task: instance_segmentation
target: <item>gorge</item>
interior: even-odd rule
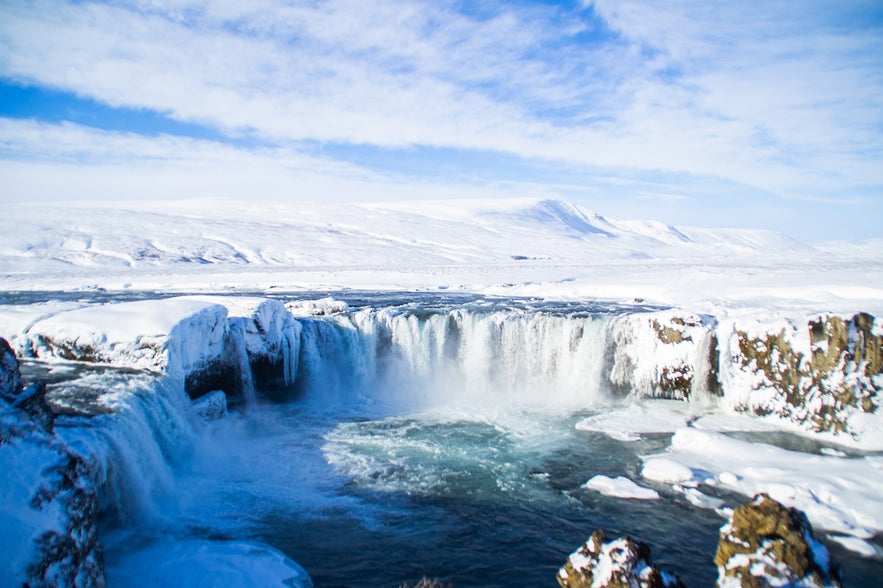
[[[125,297],[23,293],[0,310],[3,334],[24,358],[25,379],[45,379],[54,438],[82,460],[94,485],[109,584],[147,584],[162,576],[208,578],[221,560],[226,571],[248,569],[267,578],[312,578],[317,585],[398,585],[428,575],[459,585],[507,585],[515,578],[542,585],[550,582],[564,557],[598,525],[651,542],[656,559],[691,585],[710,585],[716,574],[711,562],[721,513],[759,491],[805,511],[855,579],[879,573],[879,534],[883,520],[875,490],[881,484],[880,321],[868,314],[812,316],[803,323],[758,317],[731,319],[641,303],[567,302],[454,294],[336,293],[335,297],[274,293],[274,297],[129,295]],[[592,490],[585,482],[596,475],[625,478],[658,494],[657,500],[630,500]],[[203,423],[190,401],[221,389],[232,410],[224,418]],[[4,443],[4,459],[11,460],[22,451]],[[34,548],[22,545],[24,563]]]

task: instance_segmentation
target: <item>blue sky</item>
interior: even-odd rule
[[[634,0],[469,2],[382,0],[280,1],[122,0],[117,2],[4,0],[0,5],[0,199],[61,201],[205,198],[286,201],[369,201],[411,199],[525,197],[564,198],[615,218],[656,219],[683,225],[774,228],[806,240],[883,237],[883,5],[878,1],[820,1],[708,2],[703,0],[641,1]]]

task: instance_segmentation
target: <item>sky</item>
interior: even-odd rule
[[[529,1],[367,0],[121,0],[117,1],[1,0],[0,5],[0,201],[107,202],[209,198],[254,202],[330,202],[527,197],[565,199],[612,218],[659,220],[678,225],[777,229],[804,240],[883,238],[883,4],[877,0],[775,0],[734,2],[625,0]]]

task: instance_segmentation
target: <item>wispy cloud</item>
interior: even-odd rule
[[[550,161],[603,176],[619,176],[649,184],[662,173],[659,195],[671,195],[679,178],[689,178],[685,191],[712,180],[785,199],[851,198],[857,202],[879,199],[883,184],[883,12],[875,2],[778,1],[714,4],[693,0],[660,3],[631,0],[598,0],[567,4],[487,2],[475,5],[443,1],[400,0],[304,2],[194,0],[97,2],[8,0],[0,5],[0,79],[65,91],[112,106],[151,110],[180,121],[204,125],[234,140],[247,136],[254,148],[235,148],[236,156],[277,166],[280,151],[303,157],[311,149],[327,164],[341,145],[359,145],[384,150],[436,147],[461,151],[465,160],[476,150],[506,153],[531,162]],[[186,149],[169,148],[170,137],[147,139],[157,153],[186,155]],[[485,183],[502,180],[487,168]]]

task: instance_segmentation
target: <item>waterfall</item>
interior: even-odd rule
[[[230,386],[250,404],[256,400],[251,360],[254,353],[273,354],[279,379],[297,394],[297,401],[328,410],[355,410],[362,414],[399,414],[444,406],[491,416],[511,411],[533,411],[557,414],[570,413],[606,403],[622,389],[639,397],[657,396],[672,392],[664,388],[666,375],[677,369],[693,376],[690,398],[696,400],[713,396],[716,350],[713,328],[699,323],[686,326],[684,341],[674,345],[661,340],[657,324],[665,315],[597,313],[559,314],[524,309],[476,308],[440,308],[429,312],[407,307],[368,308],[310,317],[292,317],[272,333],[252,330],[250,345],[247,339],[248,319],[234,316],[228,320],[224,349],[236,380]],[[62,417],[58,422],[67,442],[91,458],[106,510],[121,520],[151,513],[156,496],[169,493],[173,485],[171,467],[185,458],[195,430],[192,408],[177,379],[119,373],[112,377],[105,374],[82,377],[75,386],[95,388],[99,409],[92,417]]]
[[[359,368],[365,380],[360,382],[363,390],[371,388],[385,400],[411,404],[414,408],[450,403],[502,409],[509,407],[562,410],[574,410],[591,405],[601,399],[606,317],[572,317],[520,311],[474,312],[459,309],[428,314],[385,309],[358,311],[347,319],[362,342],[359,349],[366,354]],[[316,332],[305,327],[305,336]],[[305,340],[304,348],[312,344]]]
[[[243,398],[246,406],[253,406],[257,400],[248,351],[245,338],[245,331],[246,319],[237,317],[229,319],[228,328],[226,335],[225,348],[229,350],[234,367],[236,380],[235,385],[235,393]]]
[[[364,397],[365,393],[370,391],[374,380],[374,364],[375,356],[371,347],[371,333],[360,333],[347,317],[335,318],[325,320],[301,319],[301,336],[296,381],[296,385],[304,401],[329,406],[338,406],[347,404]]]
[[[95,397],[96,414],[86,416],[59,417],[56,421],[55,431],[72,449],[82,455],[90,465],[99,495],[99,503],[105,516],[120,522],[155,520],[161,516],[156,507],[156,500],[175,491],[172,469],[186,461],[193,447],[198,421],[183,388],[172,380],[164,377],[121,373],[84,376],[74,382],[59,385],[50,393],[64,395],[70,386],[75,394],[81,395],[88,389]]]
[[[692,403],[700,405],[708,405],[712,403],[721,395],[720,384],[718,379],[719,363],[719,351],[716,333],[711,329],[707,329],[696,347],[694,363],[695,368],[690,399]]]

